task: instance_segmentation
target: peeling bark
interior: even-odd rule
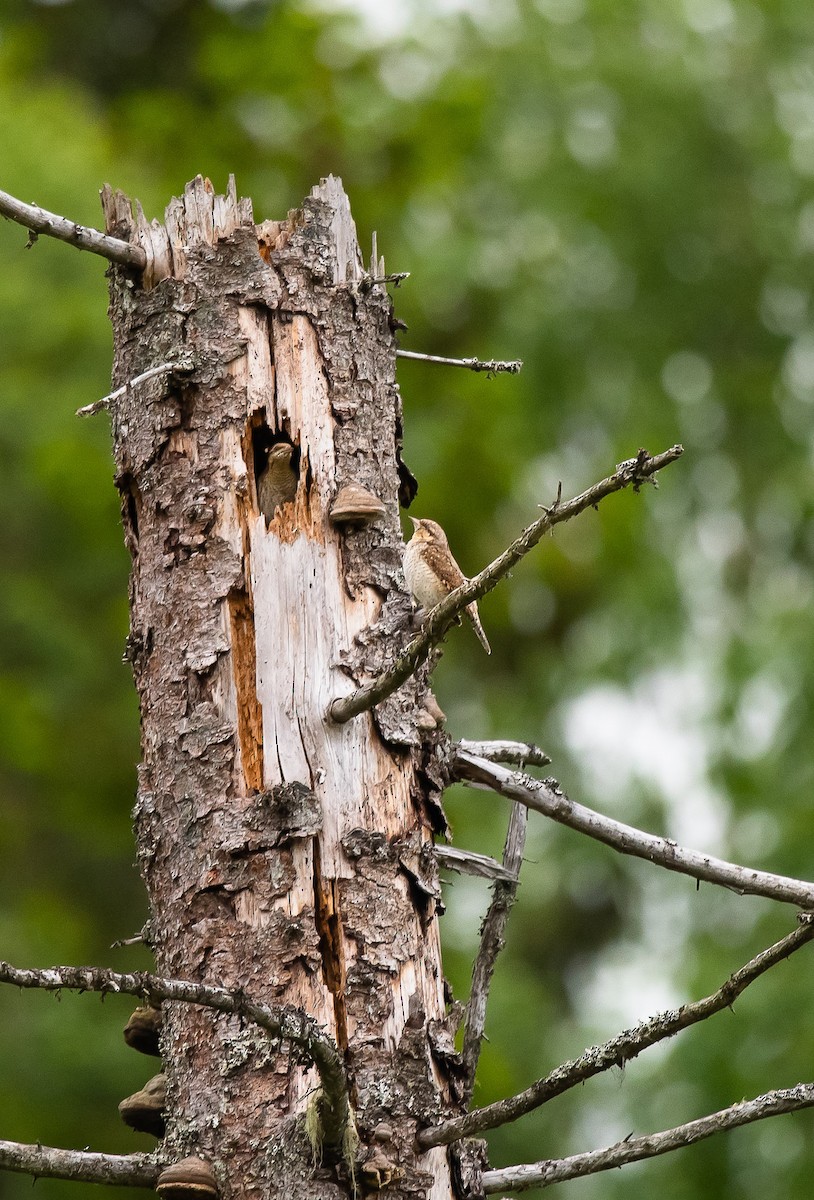
[[[318,1020],[344,1050],[361,1145],[354,1169],[366,1190],[386,1186],[388,1196],[447,1198],[453,1191],[445,1149],[416,1152],[415,1130],[435,1114],[457,1112],[457,1063],[445,1009],[431,832],[443,823],[425,711],[426,669],[374,712],[338,726],[327,717],[329,704],[387,668],[408,634],[398,514],[400,414],[389,298],[382,286],[367,286],[348,203],[338,180],[324,180],[288,220],[255,226],[250,203],[197,178],[152,225],[119,193],[103,193],[108,232],[143,247],[149,265],[142,276],[122,266],[111,271],[111,313],[115,343],[114,387],[160,363],[183,360],[185,373],[159,375],[111,402],[116,463],[126,540],[132,555],[130,657],[141,702],[142,752],[135,816],[138,857],[151,904],[151,936],[159,973],[243,990],[251,1000],[298,1005]],[[172,1159],[195,1153],[216,1164],[224,1197],[348,1195],[352,1171],[334,1153],[315,1165],[302,1120],[317,1087],[314,1068],[234,1018],[171,1002],[165,1005],[163,1049],[168,1079],[167,1148]],[[257,473],[263,450],[279,439],[291,443],[298,482],[295,500],[278,507],[268,526],[257,505]],[[385,517],[360,528],[331,526],[327,514],[338,488],[354,479],[384,502]]]

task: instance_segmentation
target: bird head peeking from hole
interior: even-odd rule
[[[294,500],[297,489],[297,475],[292,464],[293,446],[286,442],[278,442],[271,445],[267,452],[267,458],[258,478],[257,485],[258,505],[268,524],[272,520],[277,508]]]

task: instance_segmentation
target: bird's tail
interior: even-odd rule
[[[475,632],[487,654],[491,654],[491,648],[482,626],[478,612],[477,605],[474,601],[466,610]]]

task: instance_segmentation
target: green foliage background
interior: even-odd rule
[[[752,866],[811,877],[814,674],[812,659],[814,320],[811,303],[814,221],[814,9],[804,0],[410,0],[395,3],[138,0],[117,6],[96,0],[6,0],[0,11],[0,187],[84,223],[100,224],[96,192],[105,180],[140,198],[152,216],[199,171],[222,189],[231,170],[260,218],[283,216],[322,175],[342,175],[364,246],[375,228],[389,268],[413,273],[396,297],[406,349],[525,360],[520,377],[494,379],[402,361],[407,459],[421,482],[414,512],[441,520],[464,569],[474,574],[557,492],[576,493],[643,445],[654,452],[680,440],[688,452],[653,491],[616,497],[547,540],[481,608],[495,653],[486,661],[469,630],[454,631],[435,681],[454,736],[509,736],[542,742],[569,794],[616,817]],[[128,565],[120,534],[105,416],[79,423],[72,412],[109,389],[110,342],[102,261],[44,239],[28,251],[20,227],[0,223],[0,923],[0,957],[28,966],[68,962],[146,967],[146,951],[108,947],[139,928],[146,914],[128,827],[138,751],[137,708],[123,653]],[[511,1093],[581,1049],[666,1006],[700,996],[794,923],[793,911],[665,875],[532,818],[523,885],[495,986],[477,1102]],[[676,1123],[814,1074],[814,1044],[808,1014],[814,967],[805,949],[716,1019],[492,1137],[493,1165],[563,1155]],[[120,1125],[115,1104],[146,1081],[153,1066],[120,1041],[129,1001],[0,993],[0,1138],[125,1152],[153,1144]],[[801,1197],[810,1194],[812,1117],[804,1112],[709,1141],[678,1155],[569,1185],[577,1197]],[[448,972],[463,997],[487,895],[483,885],[455,879],[444,927]],[[500,854],[507,808],[484,793],[459,790],[448,797],[457,844]],[[0,1175],[1,1195],[28,1195],[29,1180]],[[80,1186],[44,1181],[38,1197],[77,1195]]]

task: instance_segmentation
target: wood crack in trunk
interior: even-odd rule
[[[257,695],[256,679],[257,671],[253,604],[247,590],[241,589],[229,592],[228,603],[232,636],[231,640],[233,671],[237,702],[237,728],[241,764],[246,787],[249,792],[261,791],[264,785],[262,711]]]
[[[314,867],[314,889],[315,919],[323,968],[324,980],[333,1000],[336,1028],[336,1041],[343,1054],[348,1048],[347,1011],[345,1001],[346,982],[344,957],[342,947],[343,943],[336,882],[323,877],[319,843],[315,838],[313,859]]]

